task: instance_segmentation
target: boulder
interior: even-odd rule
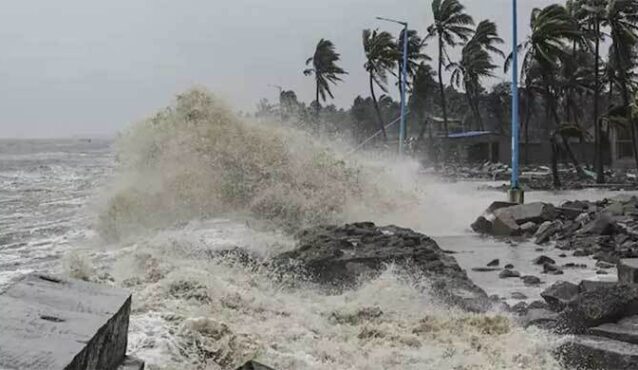
[[[521,275],[518,271],[507,269],[506,269],[500,272],[499,274],[499,278],[503,279],[508,278],[517,278],[521,277]]]
[[[532,232],[536,225],[545,221],[556,219],[557,213],[553,205],[544,203],[532,203],[520,205],[512,205],[511,203],[495,202],[472,224],[472,229],[477,232],[488,233],[498,236],[516,236],[520,235],[524,232]]]
[[[545,263],[543,266],[543,273],[553,275],[560,275],[564,274],[564,271],[558,266],[554,264],[549,263]]]
[[[580,369],[623,370],[631,370],[638,369],[638,345],[622,342],[607,338],[589,335],[572,337],[559,348],[558,354],[569,368]]]
[[[526,286],[536,286],[541,284],[541,279],[535,276],[529,275],[525,276],[524,276],[521,278]]]
[[[275,370],[272,368],[262,364],[255,361],[248,361],[248,362],[241,366],[236,369],[237,370]]]
[[[543,265],[547,263],[554,264],[556,263],[555,260],[551,259],[551,258],[544,255],[541,255],[533,260],[533,263],[537,265]]]
[[[495,201],[484,211],[483,215],[479,216],[475,222],[471,226],[472,230],[479,233],[488,234],[492,234],[492,224],[494,220],[494,212],[499,209],[504,208],[510,207],[516,205],[516,203],[503,202]]]
[[[617,266],[618,270],[618,279],[619,283],[628,284],[638,284],[638,257],[633,259],[624,259],[620,260]]]
[[[581,232],[586,234],[601,235],[610,235],[614,233],[617,228],[617,223],[609,214],[605,213],[601,213],[592,221],[586,225],[584,227]]]
[[[360,282],[360,278],[369,278],[379,275],[389,263],[398,265],[416,278],[426,277],[430,282],[433,293],[445,302],[472,311],[481,311],[489,308],[488,295],[470,280],[464,270],[460,268],[454,257],[446,253],[429,237],[411,230],[394,226],[379,227],[372,223],[357,223],[341,226],[319,226],[302,231],[298,236],[298,248],[274,257],[271,262],[275,269],[283,272],[286,277],[291,270],[304,274],[313,281],[338,289],[347,289],[355,286]]]
[[[542,292],[541,295],[545,300],[548,304],[551,309],[555,311],[559,311],[566,307],[568,303],[569,303],[576,299],[579,293],[579,289],[577,285],[563,281],[555,283]]]
[[[616,322],[622,318],[638,314],[638,287],[621,284],[616,284],[611,287],[604,289],[597,289],[583,292],[578,295],[577,298],[568,303],[566,308],[563,312],[565,321],[569,323],[572,328],[577,331],[582,331],[589,328],[607,323]]]
[[[513,269],[514,267],[514,265],[512,264],[507,264],[503,267],[506,269]]]

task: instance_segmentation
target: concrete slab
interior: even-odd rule
[[[633,316],[631,317],[625,318],[617,323],[604,324],[597,327],[592,328],[589,330],[591,334],[629,343],[638,344],[638,316]]]
[[[560,351],[565,363],[578,369],[584,369],[633,370],[638,369],[638,345],[623,342],[606,338],[594,336],[585,335],[583,336],[575,336],[572,340],[561,347]]]
[[[5,291],[0,298],[0,369],[63,369],[67,370],[92,369],[115,369],[125,357],[131,301],[131,295],[127,291],[80,281],[64,279],[36,274],[32,274],[19,281]]]
[[[638,257],[633,259],[621,259],[618,264],[617,268],[618,272],[618,279],[619,283],[624,284],[638,284]]]

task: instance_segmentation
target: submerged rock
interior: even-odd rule
[[[490,304],[486,293],[472,282],[453,257],[445,253],[431,238],[411,230],[394,226],[379,227],[372,223],[356,223],[342,226],[320,226],[302,231],[298,236],[298,247],[294,250],[276,256],[273,260],[273,265],[283,269],[299,269],[313,281],[338,289],[346,289],[357,285],[361,278],[372,278],[381,273],[388,264],[395,264],[403,268],[415,278],[424,277],[430,282],[433,293],[446,302],[471,311],[482,311],[488,309]]]

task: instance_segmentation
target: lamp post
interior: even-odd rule
[[[511,122],[512,126],[511,131],[512,135],[511,142],[511,181],[510,188],[508,192],[508,197],[510,202],[522,204],[524,201],[524,193],[520,186],[519,179],[519,150],[520,146],[519,139],[519,103],[518,80],[518,57],[517,0],[512,0],[512,38],[513,36],[512,51],[512,113]]]
[[[402,75],[400,91],[401,93],[401,119],[399,135],[399,154],[403,156],[404,148],[404,144],[406,132],[406,115],[407,117],[406,100],[407,65],[408,53],[408,24],[409,23],[392,19],[380,17],[376,19],[403,25],[403,48],[402,69],[401,73]]]

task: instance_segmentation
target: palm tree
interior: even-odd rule
[[[307,67],[312,64],[312,68],[304,70],[304,75],[308,76],[314,74],[316,83],[316,97],[317,117],[320,109],[320,98],[326,102],[326,94],[332,98],[334,97],[330,89],[330,84],[336,85],[336,83],[342,81],[339,75],[347,74],[347,72],[335,64],[340,60],[340,55],[336,52],[334,44],[329,40],[321,39],[317,44],[314,55],[306,60]]]
[[[421,62],[426,61],[431,61],[430,57],[422,53],[423,48],[426,46],[426,39],[421,39],[416,30],[408,30],[408,47],[407,51],[408,56],[407,61],[407,74],[409,79],[413,79],[418,68]],[[405,31],[402,29],[396,42],[396,52],[398,71],[398,81],[399,91],[401,91],[403,60],[404,37]],[[410,80],[406,81],[406,85],[410,84]]]
[[[601,124],[599,110],[599,103],[601,87],[600,80],[600,45],[603,35],[601,31],[601,27],[606,16],[606,9],[605,4],[607,0],[586,0],[583,8],[587,14],[585,20],[591,29],[595,47],[594,48],[594,114],[593,114],[595,133],[594,137],[595,145],[595,164],[597,183],[601,184],[605,182],[602,154],[601,134]]]
[[[585,175],[569,147],[568,142],[564,135],[560,135],[560,121],[558,114],[556,100],[556,82],[555,77],[561,61],[566,58],[568,48],[567,41],[577,40],[581,37],[581,33],[564,6],[554,4],[541,9],[536,8],[532,12],[530,21],[532,32],[524,42],[518,46],[516,52],[525,52],[522,63],[522,71],[521,76],[524,81],[534,66],[539,69],[541,88],[546,105],[548,119],[553,119],[556,127],[555,132],[549,136],[552,143],[552,167],[555,187],[560,187],[560,182],[555,164],[557,155],[556,148],[558,149],[557,136],[561,136],[563,144],[566,150],[580,175]],[[505,70],[510,69],[511,55],[506,59]]]
[[[442,71],[447,59],[446,47],[455,47],[459,41],[467,41],[473,33],[472,27],[474,24],[472,17],[466,13],[463,5],[457,0],[432,0],[432,7],[434,22],[428,29],[429,37],[437,37],[439,54],[438,61],[438,68],[439,88],[441,96],[441,105],[444,123],[444,127],[446,138],[448,134],[448,121],[445,94]]]
[[[378,32],[378,30],[371,31],[367,29],[363,31],[363,44],[366,60],[364,67],[368,73],[370,90],[377,116],[379,128],[383,134],[384,140],[388,140],[375,92],[374,85],[378,86],[382,91],[387,92],[387,72],[392,70],[396,63],[397,57],[397,53],[393,36],[388,32]]]
[[[621,89],[623,104],[628,115],[627,119],[630,129],[630,133],[632,141],[634,159],[638,169],[638,147],[636,144],[636,130],[631,118],[629,109],[630,99],[629,85],[631,84],[629,72],[636,66],[636,48],[638,45],[638,3],[634,0],[610,0],[607,7],[606,12],[607,17],[604,22],[611,30],[611,35],[614,61],[617,67],[617,75],[618,83]]]
[[[504,57],[504,53],[495,46],[501,44],[505,42],[498,37],[496,25],[490,21],[486,20],[479,23],[475,32],[471,39],[464,45],[460,62],[456,63],[450,63],[446,69],[452,70],[451,81],[451,85],[463,86],[469,106],[473,113],[479,130],[484,129],[479,107],[479,98],[481,86],[480,79],[494,76],[493,71],[497,66],[493,63],[490,51]]]

